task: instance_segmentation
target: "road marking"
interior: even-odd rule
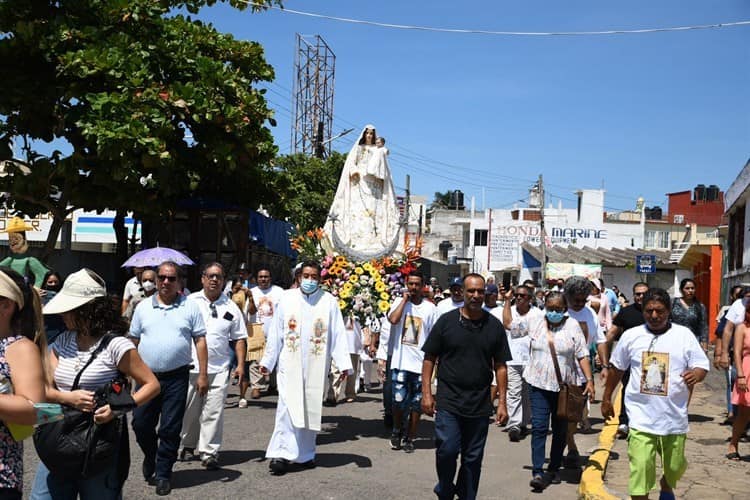
[[[598,447],[590,456],[587,465],[582,474],[578,490],[578,498],[588,500],[617,500],[620,498],[609,493],[604,486],[603,477],[606,471],[606,468],[610,453],[615,441],[621,408],[621,393],[623,392],[618,389],[614,404],[614,417],[610,418],[605,424],[600,434]]]

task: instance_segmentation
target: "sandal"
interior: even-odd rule
[[[741,459],[741,457],[739,453],[737,452],[730,452],[725,455],[726,459],[734,461],[740,461]]]

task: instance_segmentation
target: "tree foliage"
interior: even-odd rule
[[[334,152],[325,160],[300,154],[281,156],[275,162],[276,171],[271,184],[275,197],[266,207],[270,215],[276,218],[284,219],[305,229],[317,228],[324,225],[333,200],[346,157],[343,153]]]
[[[195,13],[217,0],[5,0],[0,3],[0,72],[0,161],[12,158],[11,141],[20,138],[25,141],[25,157],[19,160],[32,171],[26,176],[10,163],[5,168],[14,174],[0,178],[0,191],[10,192],[15,210],[31,215],[51,211],[56,219],[74,208],[132,210],[139,216],[158,217],[171,210],[177,200],[193,196],[206,196],[246,205],[262,203],[268,197],[263,180],[272,175],[269,165],[276,151],[268,125],[276,125],[257,82],[273,80],[274,74],[258,43],[237,40],[182,12]],[[242,9],[249,7],[244,1],[228,0],[230,5]],[[63,143],[58,152],[48,153],[57,142]],[[266,5],[279,2],[264,0]]]

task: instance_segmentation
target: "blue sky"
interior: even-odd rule
[[[282,154],[290,152],[293,73],[295,33],[323,36],[336,55],[334,133],[371,122],[388,141],[397,192],[405,186],[405,174],[411,174],[412,193],[432,196],[435,191],[459,189],[482,205],[482,185],[486,207],[508,207],[526,196],[528,187],[543,173],[549,201],[572,207],[575,189],[606,188],[606,205],[611,209],[632,209],[638,196],[645,196],[647,205],[665,205],[665,193],[686,190],[698,184],[717,184],[725,191],[750,156],[750,26],[681,32],[585,37],[516,37],[403,31],[317,19],[274,11],[255,14],[220,5],[201,11],[200,18],[239,38],[261,42],[277,76],[267,95],[279,121],[273,132]],[[430,2],[381,1],[375,2],[286,0],[287,8],[330,15],[391,23],[473,29],[524,31],[585,31],[694,25],[750,20],[750,2],[743,0],[637,0],[621,3],[586,0],[556,1],[550,0],[449,2],[441,0]],[[354,139],[355,132],[333,143],[338,151],[348,151]]]

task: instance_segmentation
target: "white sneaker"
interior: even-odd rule
[[[238,406],[240,408],[247,408],[248,404],[247,400],[245,398],[241,398],[239,401]]]

